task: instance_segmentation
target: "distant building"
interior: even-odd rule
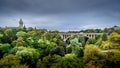
[[[18,27],[21,28],[26,28],[24,24],[23,26],[23,22],[21,18],[19,21],[19,26],[17,27],[12,27],[5,26],[5,28],[18,28]]]
[[[114,26],[113,29],[115,30],[119,30],[120,28],[119,26]]]
[[[20,18],[19,24],[19,28],[23,28],[24,27],[23,24],[22,18],[21,20]]]

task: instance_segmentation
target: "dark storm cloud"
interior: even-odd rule
[[[53,30],[69,30],[69,29],[73,30],[77,30],[87,28],[96,28],[109,27],[115,25],[120,25],[120,19],[119,21],[120,15],[120,0],[0,0],[0,22],[1,26],[15,26],[19,23],[15,23],[18,22],[20,18],[23,18],[24,21],[27,26],[31,26],[35,27],[35,26],[39,28],[45,28]],[[11,23],[13,24],[8,24]]]
[[[0,8],[3,13],[5,12],[22,13],[31,13],[35,14],[35,13],[39,14],[37,13],[42,14],[48,14],[63,13],[76,12],[80,12],[96,10],[103,10],[101,11],[108,10],[117,10],[119,9],[120,11],[119,5],[120,1],[118,0],[0,0]]]

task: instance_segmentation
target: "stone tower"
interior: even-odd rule
[[[20,19],[19,24],[19,28],[23,28],[23,23],[22,19]]]

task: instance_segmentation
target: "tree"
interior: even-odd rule
[[[0,33],[0,43],[2,43],[1,38],[2,40],[3,34]]]
[[[14,46],[26,46],[25,42],[22,37],[18,37],[18,39],[13,41],[12,44]]]
[[[56,47],[50,51],[50,53],[51,55],[56,54],[62,56],[66,55],[65,54],[65,51],[63,46],[58,46]]]
[[[84,33],[94,33],[94,29],[88,29],[84,31],[86,32]]]
[[[26,44],[32,47],[35,47],[33,46],[35,42],[33,41],[36,41],[31,38],[33,37],[28,37],[30,38],[26,38],[25,42],[28,43]],[[36,46],[35,48],[37,48]]]
[[[37,34],[36,33],[35,31],[30,31],[28,32],[27,33],[28,38],[29,37],[32,37]]]
[[[41,58],[48,55],[50,53],[51,49],[52,49],[57,46],[57,44],[48,40],[44,39],[39,39],[38,43],[40,44],[38,45],[37,50],[39,47],[40,50]]]
[[[19,51],[25,50],[27,48],[22,46],[21,46],[19,47],[15,47],[11,49],[9,53],[12,54],[17,55],[15,54]]]
[[[24,64],[25,65],[21,65],[19,59],[18,61],[17,57],[13,56],[15,55],[10,54],[9,55],[4,57],[4,58],[0,60],[0,68],[27,68],[29,67]]]
[[[70,45],[67,46],[66,51],[68,53],[72,53],[76,55],[78,57],[83,57],[83,49],[85,42],[85,37],[81,37],[75,36],[74,37],[70,39]]]
[[[83,47],[84,47],[89,38],[84,36],[80,36],[78,40],[80,44],[81,42],[82,46]]]
[[[101,44],[100,48],[107,50],[107,49],[111,49],[111,47],[110,42],[106,41],[102,41]]]
[[[37,62],[37,66],[35,67],[40,68],[54,68],[56,67],[51,67],[51,65],[56,66],[54,63],[56,63],[60,61],[61,60],[61,56],[57,55],[49,55],[45,57],[42,59],[42,60]]]
[[[53,40],[56,44],[58,41],[58,39],[61,40],[61,38],[57,32],[46,32],[48,33],[44,33],[43,37],[47,39],[48,40],[53,42]],[[57,40],[56,41],[54,40],[56,37]]]
[[[35,68],[37,61],[38,60],[40,55],[37,49],[27,47],[27,48],[22,46],[20,47],[14,47],[10,52],[10,54],[14,54],[20,61],[21,64],[26,64],[30,66],[28,67],[34,67]]]
[[[16,36],[19,37],[24,37],[22,38],[26,37],[26,32],[22,31],[20,31],[16,33]]]
[[[0,44],[0,58],[1,58],[9,52],[12,48],[10,45],[11,44]]]
[[[82,58],[78,59],[80,58],[77,58],[75,54],[66,54],[66,55],[59,60],[58,60],[54,63],[52,64],[50,68],[83,68],[83,62]]]
[[[26,48],[20,51],[17,51],[16,54],[16,56],[21,62],[22,63],[24,64],[25,62],[28,66],[29,64],[29,67],[35,67],[38,59],[39,59],[40,54],[39,53],[36,49],[32,48]]]
[[[106,58],[105,65],[103,65],[107,68],[119,68],[120,66],[120,51],[118,50],[113,50],[109,51],[106,53],[107,57]]]
[[[101,33],[103,31],[100,29],[95,29],[95,33]]]
[[[96,42],[96,40],[92,38],[89,38],[87,42],[89,43],[87,44],[95,44]]]
[[[28,31],[32,31],[34,29],[32,27],[28,27]]]
[[[105,58],[106,60],[106,55],[104,55],[98,47],[94,45],[88,45],[85,47],[84,54],[84,65],[85,63],[84,67],[87,68],[102,68],[104,66]]]
[[[66,45],[66,54],[72,53],[72,48],[69,44],[67,47]]]
[[[100,46],[101,46],[102,42],[102,41],[101,37],[100,39],[98,39],[96,43],[95,44],[95,45]]]
[[[99,40],[101,37],[101,35],[96,35],[95,38],[95,40]]]
[[[9,43],[10,45],[12,41],[16,39],[15,33],[14,33],[12,29],[6,29],[4,32],[4,34],[2,38],[2,42],[5,43]]]
[[[70,44],[70,39],[69,37],[66,41],[67,44]]]
[[[111,45],[120,45],[120,34],[119,34],[115,32],[114,32],[112,33],[111,33],[109,38],[111,43]]]
[[[102,36],[102,40],[105,41],[107,41],[107,34],[104,33]]]

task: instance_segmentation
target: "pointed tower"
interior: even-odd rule
[[[20,19],[19,24],[19,28],[23,28],[23,23],[22,19]]]

